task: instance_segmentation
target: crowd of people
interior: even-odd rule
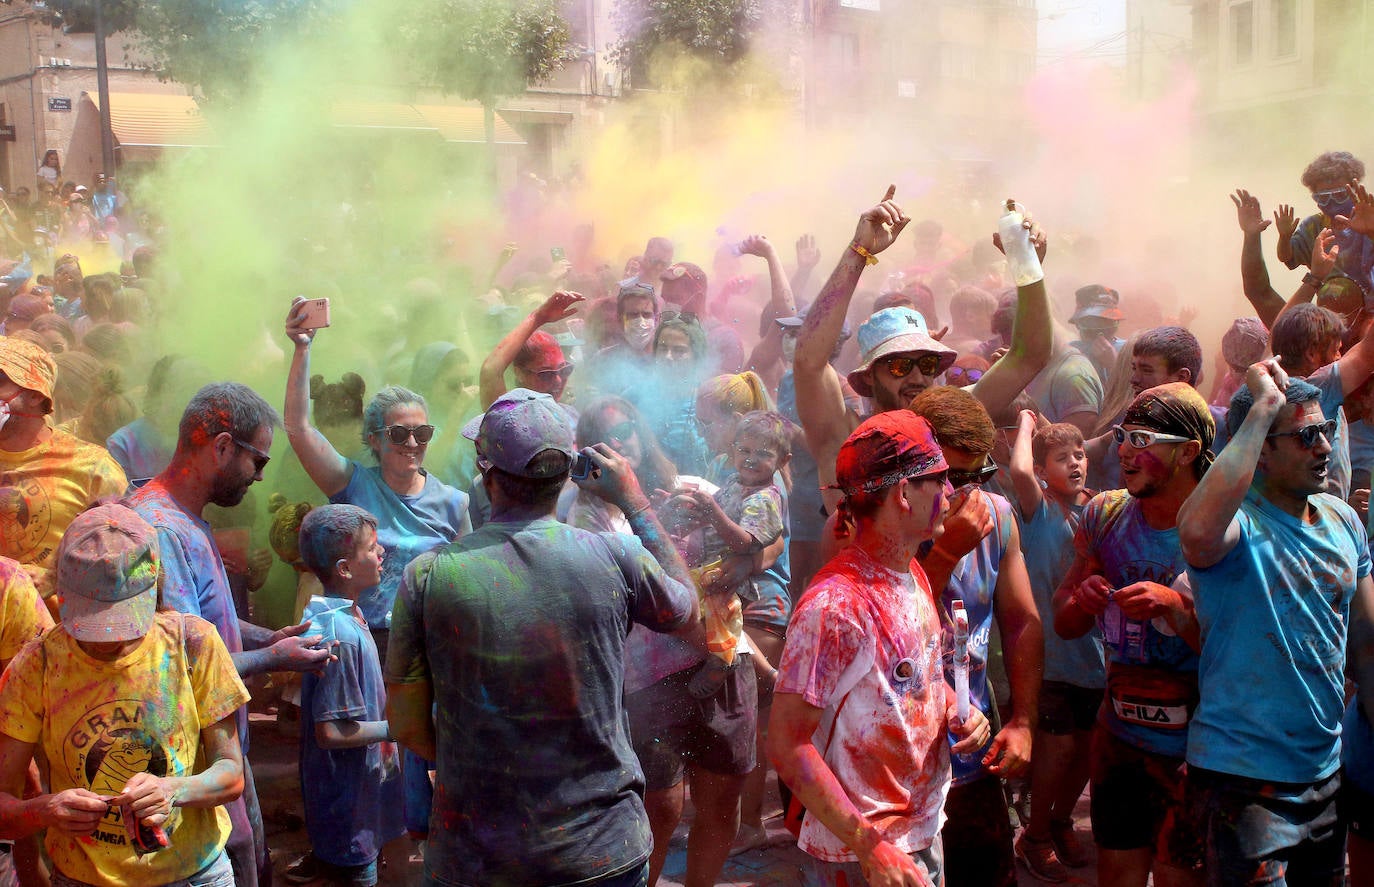
[[[1270,220],[1249,191],[1231,194],[1242,235],[1237,289],[1251,305],[1205,350],[1185,309],[1172,318],[1101,279],[1058,284],[1052,241],[1009,200],[992,239],[968,248],[931,220],[912,225],[893,188],[861,216],[827,280],[812,281],[822,250],[803,234],[791,270],[767,236],[747,236],[702,269],[658,235],[621,267],[586,243],[504,283],[468,303],[461,346],[412,319],[336,382],[311,373],[312,351],[346,352],[358,311],[303,296],[280,306],[281,413],[247,383],[218,379],[192,355],[158,352],[147,328],[178,283],[161,269],[154,227],[104,175],[88,190],[65,181],[51,151],[30,193],[6,195],[0,269],[0,833],[0,872],[24,885],[269,885],[274,877],[251,765],[248,705],[263,698],[299,718],[301,792],[312,851],[284,871],[289,883],[398,884],[411,853],[422,853],[427,884],[653,886],[690,802],[685,884],[712,886],[731,854],[768,845],[772,768],[809,885],[1012,885],[1018,861],[1043,883],[1066,882],[1093,857],[1072,816],[1086,786],[1101,885],[1337,884],[1374,882],[1374,605],[1367,537],[1374,443],[1374,204],[1357,157],[1329,151],[1301,174],[1317,212],[1279,205]],[[1275,227],[1278,261],[1304,274],[1289,298],[1271,284],[1261,235]],[[83,274],[82,249],[118,260],[118,271]]]

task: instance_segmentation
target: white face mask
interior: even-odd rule
[[[652,318],[635,318],[626,320],[624,324],[624,332],[627,343],[636,350],[645,350],[651,342],[655,326]]]
[[[793,335],[786,335],[782,338],[781,347],[781,354],[783,363],[787,367],[791,367],[793,364],[798,337]]]

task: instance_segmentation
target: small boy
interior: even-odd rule
[[[1073,562],[1073,536],[1079,516],[1092,495],[1085,487],[1088,466],[1082,434],[1076,426],[1067,423],[1051,424],[1037,430],[1037,413],[1022,409],[1010,466],[1014,497],[1022,527],[1022,547],[1036,605],[1046,629],[1043,679],[1039,700],[1039,721],[1034,732],[1031,771],[1031,816],[1015,847],[1016,855],[1037,879],[1057,884],[1070,878],[1065,866],[1086,866],[1089,857],[1073,832],[1072,810],[1087,781],[1090,740],[1105,686],[1102,638],[1096,629],[1080,639],[1066,641],[1054,633],[1052,597]]]
[[[760,575],[773,566],[776,556],[754,561],[752,572],[741,582],[733,582],[722,568],[727,555],[756,555],[784,534],[784,497],[773,477],[791,461],[791,445],[786,420],[776,412],[754,411],[742,416],[736,430],[731,457],[735,471],[712,497],[699,489],[684,493],[692,500],[694,521],[706,529],[700,566],[692,572],[697,581],[710,654],[689,684],[689,691],[698,698],[711,697],[722,686],[732,666],[744,632],[742,602],[760,600]]]
[[[323,596],[312,598],[303,615],[312,622],[311,632],[337,645],[338,660],[318,675],[306,673],[301,687],[300,776],[308,832],[313,845],[314,871],[307,860],[302,869],[330,883],[363,887],[378,884],[378,858],[384,846],[404,835],[403,792],[397,745],[391,740],[385,714],[384,684],[377,649],[356,601],[361,592],[380,583],[383,550],[377,540],[375,517],[353,505],[330,504],[311,510],[301,522],[299,541],[301,560],[323,585]],[[399,842],[386,850],[405,852]]]

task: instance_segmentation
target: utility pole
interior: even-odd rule
[[[116,176],[108,80],[108,72],[106,54],[106,30],[104,21],[102,0],[94,0],[95,20],[95,42],[101,145],[103,171],[106,176]]]

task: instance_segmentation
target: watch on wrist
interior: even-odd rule
[[[1302,280],[1303,284],[1310,286],[1314,289],[1320,289],[1323,283],[1323,279],[1314,274],[1313,272],[1309,271],[1303,276]]]

